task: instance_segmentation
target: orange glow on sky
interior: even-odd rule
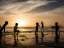
[[[17,22],[19,27],[20,26],[26,26],[26,24],[27,24],[25,20],[20,20],[20,18]]]

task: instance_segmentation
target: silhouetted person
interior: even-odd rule
[[[36,44],[38,44],[38,32],[39,24],[40,23],[36,22],[36,29],[35,34],[36,40]]]
[[[42,38],[41,36],[41,41],[43,41],[44,33],[43,34],[44,30],[44,24],[45,23],[41,22],[41,34]]]
[[[7,24],[8,26],[8,21],[5,21],[5,24],[1,27],[0,31],[2,31],[6,26]]]
[[[58,45],[59,41],[59,37],[58,33],[59,29],[58,22],[56,22],[55,25],[55,41]]]
[[[41,31],[44,31],[44,24],[45,23],[41,22]]]
[[[17,30],[18,28],[18,23],[16,23],[14,27],[14,37],[16,37],[17,36],[18,38],[18,33],[21,31]]]
[[[18,29],[18,23],[15,23],[14,30],[14,45],[12,46],[17,47],[18,43],[17,45],[18,39],[18,34],[20,31]],[[17,40],[16,38],[17,36]]]
[[[2,32],[5,28],[7,24],[8,26],[8,21],[5,21],[5,23],[0,29],[0,42],[1,40],[2,36]]]

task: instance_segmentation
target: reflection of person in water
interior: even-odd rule
[[[16,37],[17,36],[18,38],[18,34],[20,31],[16,29],[18,29],[17,25],[18,27],[18,23],[16,23],[14,27],[14,37]]]
[[[16,47],[17,47],[18,43],[17,45],[18,39],[17,41],[15,37],[14,39],[14,43],[13,46]]]
[[[35,36],[36,38],[36,44],[38,44],[38,33],[39,23],[37,21],[36,26]]]

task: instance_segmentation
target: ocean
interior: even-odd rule
[[[26,27],[26,28],[18,28],[18,30],[20,30],[20,32],[19,32],[18,40],[20,42],[20,44],[22,44],[22,45],[31,45],[37,43],[35,42],[35,28],[34,27],[33,28],[28,28]],[[55,42],[55,30],[54,29],[53,30],[50,27],[44,28],[44,32],[43,32],[44,34],[43,42],[52,42],[52,43]],[[14,35],[13,34],[10,34],[10,33],[14,33],[13,30],[14,29],[13,27],[8,27],[6,28],[6,31],[8,34],[5,34],[5,38],[4,38],[4,35],[3,35],[3,40],[5,39],[5,41],[2,41],[5,42],[7,44],[13,45],[14,44]],[[64,42],[64,32],[60,32],[60,38],[59,38],[59,42]],[[41,42],[41,32],[40,32],[40,28],[39,28],[39,32],[38,32],[38,40],[39,40],[39,42]],[[64,28],[61,28],[60,31],[63,31],[64,30]],[[53,34],[52,34],[53,31]],[[9,33],[9,32],[11,32]]]

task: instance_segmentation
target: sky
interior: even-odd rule
[[[64,27],[64,0],[0,0],[0,25],[3,25],[5,21],[8,21],[9,22],[8,27],[13,27],[16,22],[19,24],[19,27],[26,26],[35,26],[36,22],[39,22],[40,25],[42,20],[43,21],[45,26],[55,25],[53,24],[56,22],[60,23],[59,24],[59,25],[63,25]]]

